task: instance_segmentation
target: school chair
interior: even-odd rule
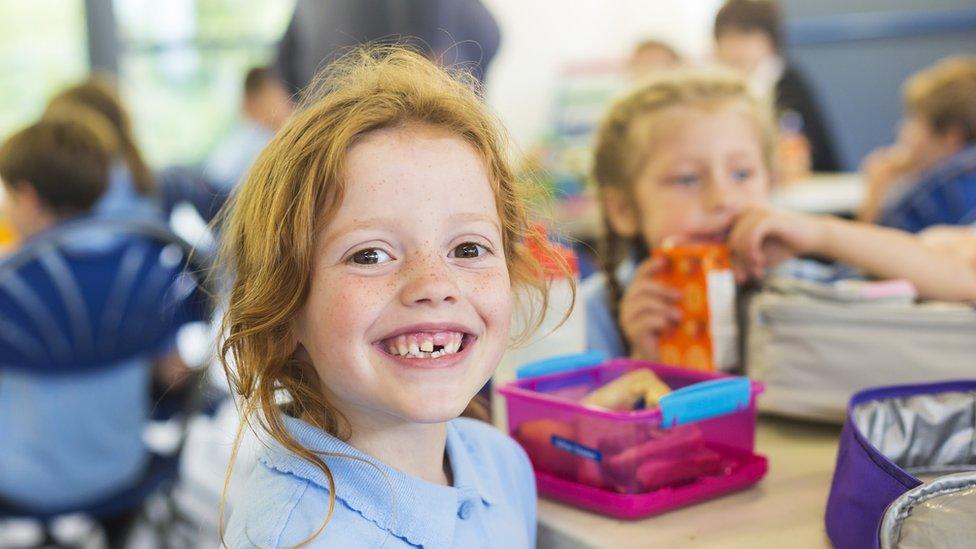
[[[35,379],[40,387],[59,378],[77,380],[125,367],[138,369],[143,359],[147,370],[153,357],[173,347],[178,330],[191,322],[210,322],[209,258],[202,256],[162,224],[132,220],[86,218],[69,222],[26,242],[20,250],[0,260],[0,383]],[[146,451],[142,473],[134,484],[97,499],[59,507],[29,508],[0,501],[0,518],[30,518],[44,526],[45,546],[54,541],[50,526],[55,517],[80,513],[104,525],[123,513],[138,514],[151,495],[164,494],[175,483],[184,428],[173,452],[167,456]],[[182,405],[167,403],[182,415],[182,427],[205,396],[199,386],[193,382],[182,393]],[[154,534],[165,534],[165,526],[156,524]],[[72,398],[53,404],[71,407]],[[56,410],[68,418],[72,409]],[[143,410],[147,422],[152,410]],[[149,402],[147,382],[145,402]]]

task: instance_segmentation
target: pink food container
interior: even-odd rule
[[[744,378],[617,358],[599,365],[516,380],[498,389],[506,398],[510,434],[524,447],[533,464],[540,494],[616,518],[637,519],[718,496],[756,484],[767,473],[766,457],[753,453],[756,417],[755,398],[762,390],[762,385]],[[673,390],[654,408],[632,411],[612,411],[579,404],[585,394],[637,368],[649,368]]]

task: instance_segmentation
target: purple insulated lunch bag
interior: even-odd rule
[[[852,396],[841,437],[836,466],[826,511],[826,530],[836,548],[959,547],[976,542],[976,517],[971,514],[976,504],[976,380],[887,387],[862,391]]]

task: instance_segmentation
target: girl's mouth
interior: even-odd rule
[[[465,332],[450,330],[440,330],[436,331],[419,331],[400,334],[386,338],[378,342],[378,347],[387,354],[397,357],[416,359],[435,359],[446,356],[461,353],[474,342],[476,336]]]
[[[723,244],[727,243],[731,230],[731,226],[721,230],[706,232],[696,232],[688,234],[683,237],[673,237],[665,238],[660,246],[665,249],[684,245],[707,244]]]
[[[723,244],[727,242],[732,229],[732,225],[730,225],[720,230],[695,234],[692,241],[698,243],[706,243]]]

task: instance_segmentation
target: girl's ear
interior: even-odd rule
[[[298,329],[299,327],[298,318],[292,318],[289,323],[287,337],[287,345],[292,349],[291,356],[294,358],[298,358],[304,360],[309,360],[309,355],[301,341]]]
[[[601,199],[607,220],[612,230],[619,236],[625,238],[632,238],[637,237],[640,229],[639,217],[631,197],[621,189],[611,188],[601,190]]]

